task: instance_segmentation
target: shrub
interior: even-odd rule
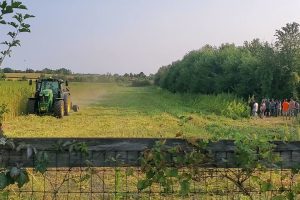
[[[193,103],[197,110],[216,114],[217,115],[221,115],[235,119],[247,117],[249,116],[249,112],[247,104],[242,100],[242,99],[230,94],[226,94],[222,93],[223,94],[213,95],[199,95],[194,98],[194,102]]]
[[[152,83],[148,80],[133,80],[131,84],[132,87],[139,87],[150,86],[151,84]]]

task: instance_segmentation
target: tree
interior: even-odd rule
[[[245,49],[249,51],[255,60],[255,64],[250,71],[255,73],[251,75],[254,81],[255,82],[248,81],[248,87],[252,87],[254,92],[253,94],[249,94],[250,96],[254,94],[258,94],[262,97],[281,97],[281,92],[279,88],[280,84],[278,84],[280,73],[278,70],[278,66],[275,52],[274,51],[274,46],[266,42],[262,42],[261,43],[259,39],[255,39],[250,42],[245,42],[244,45]]]
[[[45,68],[41,70],[41,73],[48,74],[52,74],[53,72],[54,71],[48,68]]]
[[[27,68],[25,71],[25,73],[34,73],[35,71],[33,69]]]
[[[286,95],[291,95],[295,98],[298,98],[299,83],[300,79],[299,77],[300,69],[300,39],[299,24],[295,22],[291,23],[287,23],[286,26],[281,28],[282,29],[277,30],[275,35],[277,40],[275,43],[275,45],[279,54],[279,61],[281,69],[283,89],[286,88]]]
[[[67,75],[71,75],[72,73],[72,71],[68,69],[64,68],[61,68],[54,71],[54,73],[58,74]]]
[[[162,86],[164,81],[165,81],[166,76],[168,73],[168,71],[171,66],[172,65],[167,65],[169,66],[162,66],[155,75],[154,78],[154,84],[158,86]]]
[[[13,69],[9,68],[3,68],[3,73],[14,73],[15,71]]]
[[[186,92],[208,94],[215,94],[225,92],[234,93],[241,97],[247,98],[253,95],[260,98],[266,97],[273,98],[288,98],[292,96],[297,99],[300,89],[300,43],[299,24],[294,22],[283,27],[279,30],[275,30],[277,39],[275,45],[255,39],[249,42],[245,42],[243,46],[237,46],[233,44],[223,44],[218,48],[207,45],[198,50],[192,51],[185,55],[182,60],[177,61],[166,67],[161,67],[155,75],[154,83],[172,92]]]
[[[146,78],[146,76],[143,72],[139,72],[141,73],[137,74],[137,77],[140,78]]]
[[[26,32],[30,32],[30,25],[26,23],[27,19],[34,17],[33,15],[16,12],[16,11],[27,10],[27,8],[22,2],[11,0],[9,4],[6,0],[1,1],[3,2],[0,1],[0,7],[1,11],[0,16],[0,25],[5,26],[8,31],[7,35],[8,39],[0,43],[0,44],[4,46],[2,51],[0,53],[0,67],[7,56],[11,57],[12,48],[15,47],[20,46],[20,40],[17,39],[19,35],[20,34]]]

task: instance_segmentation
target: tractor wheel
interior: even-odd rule
[[[63,118],[64,114],[64,101],[62,100],[58,100],[60,101],[56,101],[54,105],[54,115],[58,118]]]
[[[71,100],[70,96],[66,94],[64,97],[64,115],[67,116],[68,116],[71,110]]]
[[[74,112],[78,112],[79,110],[79,106],[77,105],[73,105],[72,108]]]
[[[34,114],[35,112],[35,100],[31,99],[28,100],[27,109],[27,113],[30,114]]]

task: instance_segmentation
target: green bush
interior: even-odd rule
[[[148,80],[133,80],[131,84],[132,87],[139,87],[150,86],[151,84],[152,83]]]
[[[242,100],[242,99],[230,94],[226,94],[222,93],[223,94],[213,95],[200,95],[195,97],[193,102],[194,106],[198,111],[202,111],[208,113],[213,113],[217,115],[220,115],[234,119],[242,118],[247,117],[249,116],[249,112],[247,104]]]

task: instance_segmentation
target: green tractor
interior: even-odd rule
[[[76,113],[79,108],[77,105],[72,105],[70,93],[68,87],[67,89],[68,84],[67,80],[64,88],[64,84],[63,86],[64,81],[60,79],[50,78],[45,78],[36,80],[36,91],[34,97],[29,98],[28,103],[28,114],[46,114],[53,113],[55,117],[61,118],[64,116],[68,116],[72,108]],[[28,84],[32,85],[32,80],[30,80]]]

